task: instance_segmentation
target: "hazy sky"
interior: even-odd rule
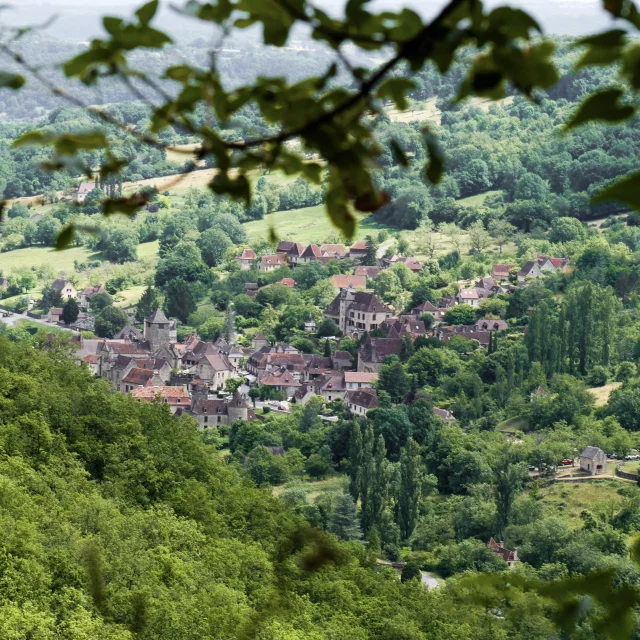
[[[3,14],[3,18],[20,23],[37,23],[56,13],[60,17],[50,30],[53,35],[68,37],[75,33],[81,37],[89,37],[100,33],[99,17],[106,13],[127,15],[133,9],[143,4],[142,0],[59,0],[13,0],[13,9]],[[514,4],[527,9],[542,25],[545,30],[550,33],[573,34],[589,33],[609,25],[610,21],[602,8],[602,0],[487,0],[486,5]],[[445,4],[445,0],[373,0],[371,7],[394,7],[409,6],[425,15],[433,14]],[[168,8],[170,2],[166,0],[161,4],[167,9],[162,12],[161,21],[162,28],[184,30],[187,34],[195,25],[194,21],[178,18]],[[328,10],[344,6],[345,0],[316,0],[318,5]],[[184,0],[172,0],[172,4],[181,5]]]

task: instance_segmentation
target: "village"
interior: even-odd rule
[[[483,301],[500,293],[509,293],[548,272],[569,270],[568,259],[542,256],[518,269],[515,264],[494,264],[491,275],[459,289],[457,295],[441,298],[436,305],[428,301],[406,314],[396,315],[393,309],[381,301],[368,287],[383,270],[400,261],[414,272],[419,273],[424,266],[416,258],[394,255],[371,266],[357,264],[352,275],[335,275],[330,278],[337,296],[324,311],[324,316],[333,320],[342,335],[361,340],[356,362],[348,352],[339,350],[340,336],[330,336],[339,346],[330,357],[301,353],[290,344],[270,344],[260,331],[251,338],[251,347],[238,347],[220,338],[210,343],[193,334],[183,343],[177,341],[176,323],[157,308],[140,329],[132,322],[111,339],[74,337],[79,346],[79,356],[95,375],[107,379],[115,390],[132,395],[142,401],[150,401],[157,397],[170,406],[172,412],[189,412],[202,427],[228,424],[237,419],[250,419],[253,405],[249,395],[252,388],[267,386],[284,398],[272,403],[285,412],[289,402],[305,404],[312,395],[322,396],[327,402],[341,399],[354,414],[362,416],[379,405],[375,384],[386,357],[400,355],[403,340],[434,337],[445,343],[457,335],[476,341],[482,349],[491,349],[492,335],[508,330],[508,324],[502,319],[481,319],[472,324],[449,325],[445,320],[446,311],[459,304],[475,308]],[[349,259],[358,263],[367,255],[366,242],[357,242],[348,247],[342,244],[305,245],[292,241],[280,241],[275,253],[257,257],[253,249],[245,249],[236,257],[241,270],[271,271],[285,265],[292,269],[307,262]],[[63,300],[75,298],[81,310],[71,329],[91,331],[93,318],[87,313],[93,296],[106,292],[101,284],[78,291],[68,279],[57,279],[51,286],[60,292]],[[63,325],[63,308],[51,308],[47,317],[48,323]],[[228,380],[242,381],[235,394],[224,393]],[[434,412],[445,420],[454,420],[452,412],[435,407]],[[255,296],[259,289],[257,283],[246,283],[245,294]],[[316,333],[316,323],[311,316],[305,324],[305,332]],[[277,284],[295,287],[294,279],[286,278]]]

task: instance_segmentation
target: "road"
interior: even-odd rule
[[[21,320],[27,320],[34,323],[39,324],[46,328],[52,329],[53,328],[64,330],[73,333],[75,332],[67,327],[52,324],[44,320],[29,317],[25,314],[14,314],[7,317],[0,316],[0,321],[8,327],[14,326]]]
[[[421,572],[422,578],[422,584],[430,591],[438,588],[439,584],[437,580],[433,576],[426,572]]]
[[[376,253],[376,257],[379,259],[383,258],[388,248],[395,242],[395,238],[391,238],[380,245],[379,246]]]

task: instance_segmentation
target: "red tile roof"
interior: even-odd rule
[[[362,289],[366,287],[366,277],[353,275],[334,275],[330,279],[333,286],[339,289],[349,288],[356,289]]]
[[[177,405],[188,406],[190,402],[189,394],[184,386],[148,386],[146,387],[138,387],[132,391],[132,396],[140,400],[151,401],[158,397],[163,400],[165,400],[171,405]]]

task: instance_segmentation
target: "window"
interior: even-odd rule
[[[208,416],[204,416],[203,420],[204,424],[207,424],[208,422]]]

